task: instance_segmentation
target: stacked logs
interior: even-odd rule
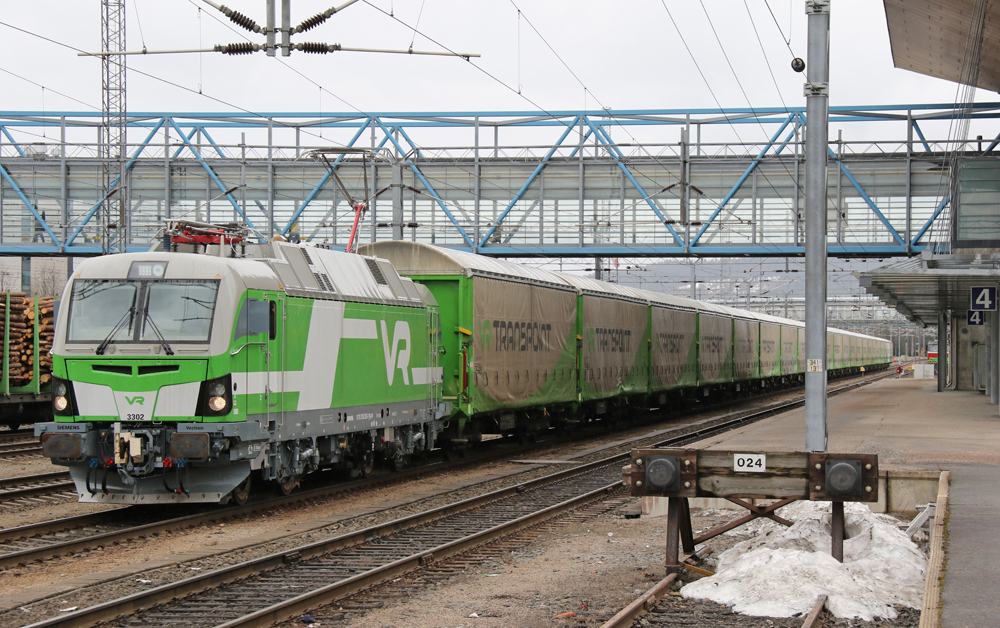
[[[54,323],[55,301],[53,297],[38,297],[38,314],[36,319],[35,308],[35,298],[28,297],[22,292],[10,292],[10,306],[9,319],[6,315],[7,293],[0,293],[0,334],[4,333],[3,325],[8,321],[9,331],[8,341],[9,355],[8,375],[10,387],[24,386],[32,382],[34,365],[34,332],[37,325],[39,334],[39,363],[40,383],[44,385],[51,380],[52,357],[49,353],[54,338]]]

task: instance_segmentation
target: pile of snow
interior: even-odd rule
[[[769,520],[757,519],[737,531],[751,526],[756,536],[740,543],[719,555],[716,575],[698,580],[683,587],[680,593],[687,598],[704,598],[732,607],[735,612],[756,616],[789,617],[809,612],[819,594],[828,595],[828,608],[837,618],[860,618],[867,621],[877,618],[894,619],[897,615],[892,606],[921,607],[926,561],[924,555],[898,527],[895,518],[872,513],[865,504],[845,503],[847,538],[844,543],[844,563],[838,563],[831,555],[831,503],[799,501],[778,510],[778,515],[795,522],[789,528]]]

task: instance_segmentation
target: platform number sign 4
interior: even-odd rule
[[[975,287],[971,288],[971,303],[970,310],[977,311],[997,311],[997,289],[994,285],[990,287]]]
[[[984,323],[984,314],[980,311],[969,310],[967,317],[967,325],[972,326],[982,326]]]

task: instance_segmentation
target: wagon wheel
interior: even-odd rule
[[[230,492],[231,503],[237,506],[243,506],[248,502],[251,490],[251,475],[248,475],[245,480]]]
[[[299,485],[299,475],[291,475],[277,481],[279,492],[284,496],[289,496]]]
[[[392,458],[389,463],[390,467],[393,472],[398,472],[407,466],[409,460],[409,456],[401,456]]]

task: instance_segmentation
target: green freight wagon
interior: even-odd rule
[[[698,344],[697,340],[698,314],[696,301],[638,289],[638,292],[650,301],[651,348],[650,388],[654,402],[662,406],[668,402],[668,393],[683,393],[694,389],[698,381]]]
[[[649,370],[650,334],[649,303],[634,290],[609,283],[566,273],[553,273],[577,290],[577,314],[576,333],[579,339],[579,399],[585,412],[599,417],[610,410],[623,409],[631,398],[644,397],[649,393]]]
[[[450,417],[440,437],[443,446],[459,449],[479,441],[483,433],[515,434],[526,436],[572,418],[579,400],[578,381],[578,300],[577,290],[553,273],[473,254],[404,241],[387,241],[361,246],[359,252],[388,260],[403,275],[427,287],[438,302],[442,334],[440,364],[443,369],[442,401],[448,406],[444,414]]]

